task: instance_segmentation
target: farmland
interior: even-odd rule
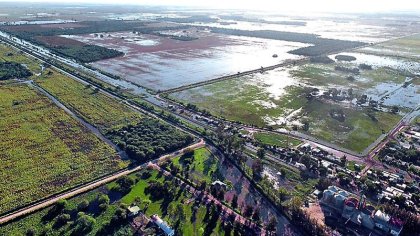
[[[0,190],[2,197],[0,201],[0,211],[4,212],[82,183],[125,167],[127,163],[121,161],[118,155],[111,147],[104,143],[92,133],[42,95],[35,90],[25,85],[1,85],[0,110],[2,117],[0,124],[0,137],[2,144],[0,150],[2,162]]]
[[[90,86],[85,85],[58,72],[54,70],[49,69],[45,71],[36,81],[39,85],[51,94],[58,98],[65,105],[73,109],[75,113],[82,117],[91,124],[104,131],[108,129],[119,128],[127,124],[135,124],[141,119],[141,115],[125,106],[125,105],[94,89]],[[52,74],[48,72],[50,70]]]

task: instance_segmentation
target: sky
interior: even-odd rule
[[[53,2],[57,3],[61,2],[66,3],[68,2],[73,3],[77,2],[86,3],[126,4],[155,5],[170,5],[202,7],[221,8],[238,8],[260,10],[266,10],[283,12],[287,11],[318,12],[378,12],[401,11],[416,11],[420,12],[420,0],[15,0],[13,1],[29,2],[27,1],[38,2]],[[5,1],[11,1],[9,0],[0,0],[0,2]]]

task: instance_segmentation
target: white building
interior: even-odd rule
[[[175,231],[164,221],[157,215],[153,215],[151,218],[154,223],[164,232],[166,236],[173,236],[175,235]]]

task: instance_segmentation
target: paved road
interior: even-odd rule
[[[36,211],[47,207],[52,205],[58,201],[62,199],[66,199],[80,194],[96,188],[103,185],[113,181],[123,176],[131,174],[144,168],[150,163],[156,163],[163,159],[172,158],[177,156],[183,153],[187,150],[196,149],[201,148],[206,146],[204,140],[200,140],[200,142],[196,143],[177,151],[160,157],[152,161],[130,169],[122,170],[102,178],[83,185],[74,189],[68,191],[64,193],[46,199],[40,202],[33,204],[9,214],[0,217],[0,226],[19,217],[21,217]]]

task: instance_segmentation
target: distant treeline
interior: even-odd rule
[[[182,18],[174,18],[166,17],[158,18],[157,20],[170,22],[181,23],[193,23],[198,22],[209,23],[213,23],[218,22],[218,19],[207,16],[203,16],[197,15],[198,16],[193,16]]]
[[[5,80],[17,78],[25,78],[31,76],[32,74],[27,68],[18,63],[12,62],[0,62],[0,80]]]
[[[87,45],[77,46],[72,45],[70,46],[62,46],[51,48],[58,54],[72,58],[81,62],[86,63],[102,60],[124,55],[124,53],[116,50],[103,47],[95,45]]]
[[[220,19],[227,20],[243,21],[250,22],[261,23],[272,24],[287,25],[302,26],[306,26],[306,22],[304,21],[284,20],[286,21],[272,21],[261,19],[253,18],[249,18],[244,16],[238,15],[223,15],[218,17],[222,18]]]
[[[348,49],[357,47],[365,45],[365,43],[352,41],[341,40],[321,38],[317,35],[313,34],[290,32],[277,31],[269,30],[259,30],[255,31],[232,29],[215,28],[211,28],[212,32],[217,33],[230,35],[263,38],[267,39],[280,40],[312,44],[314,45],[290,51],[289,53],[306,56],[317,56],[342,51]]]
[[[43,36],[66,35],[70,35],[85,34],[107,32],[130,31],[134,30],[137,28],[146,26],[143,22],[137,21],[124,21],[108,20],[106,21],[87,21],[76,23],[81,26],[76,27],[72,27],[64,28],[66,27],[56,28],[43,27],[40,25],[28,25],[0,26],[0,29],[5,31],[18,37],[23,39],[32,41],[35,36]]]

